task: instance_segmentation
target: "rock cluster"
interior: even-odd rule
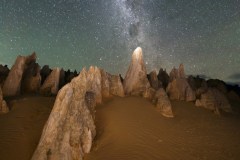
[[[171,100],[180,100],[191,101],[195,101],[196,98],[195,93],[189,84],[187,80],[185,75],[184,68],[183,64],[180,64],[179,69],[173,68],[173,69],[170,73],[170,82],[168,85],[166,90]]]

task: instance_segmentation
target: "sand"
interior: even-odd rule
[[[55,98],[53,97],[48,98],[46,97],[38,97],[29,96],[25,97],[20,97],[14,100],[8,101],[9,104],[12,109],[9,113],[0,115],[0,160],[29,160],[31,157],[37,145],[41,135],[43,127],[51,111]]]
[[[231,160],[238,160],[240,157],[240,118],[236,115],[225,115],[222,117],[215,115],[209,111],[202,108],[197,108],[191,103],[173,101],[173,110],[176,115],[174,119],[165,118],[158,113],[152,104],[143,98],[135,97],[128,97],[124,98],[115,98],[106,102],[102,105],[96,107],[96,115],[97,135],[91,152],[83,159],[88,160],[153,160],[157,159],[164,160],[197,160],[201,159],[218,160],[226,159]],[[44,124],[48,117],[54,102],[54,98],[40,97],[22,97],[10,102],[12,109],[8,114],[0,115],[0,159],[7,160],[29,160],[31,157],[38,143]]]
[[[104,105],[97,107],[96,118],[98,133],[92,152],[85,157],[85,160],[141,160],[145,159],[154,160],[184,160],[189,159],[193,160],[206,159],[212,160],[233,159],[240,159],[240,118],[235,115],[224,115],[224,117],[220,117],[202,108],[197,108],[191,103],[173,101],[172,103],[174,112],[177,116],[172,119],[162,117],[159,112],[157,112],[151,103],[141,98],[135,97],[129,97],[127,98],[116,98],[108,102]]]

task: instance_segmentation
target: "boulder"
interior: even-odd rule
[[[40,93],[43,95],[49,96],[50,95],[56,95],[58,93],[59,87],[60,71],[61,71],[60,68],[56,68],[54,69],[53,69],[49,76],[46,79],[40,89]]]
[[[0,114],[3,113],[8,113],[9,111],[9,109],[6,102],[3,98],[2,90],[0,86]]]
[[[167,95],[167,94],[163,88],[161,88],[156,92],[155,99],[157,99],[157,102],[156,107],[159,112],[160,110],[160,112],[163,116],[171,118],[174,117],[172,110],[172,107],[169,99]]]
[[[163,88],[166,89],[168,85],[170,78],[166,71],[167,70],[163,70],[162,67],[159,71],[158,76],[157,76],[159,81],[160,81]],[[160,85],[159,87],[161,87]]]
[[[148,79],[151,87],[156,90],[158,90],[159,86],[159,81],[157,76],[157,72],[155,71],[151,71],[153,72],[150,72],[147,76]]]
[[[36,62],[36,55],[34,52],[32,55],[28,56],[18,56],[8,75],[4,83],[3,88],[3,95],[4,97],[11,96],[15,96],[20,94],[21,90],[21,86],[23,75],[24,72],[27,67],[28,69],[28,64],[31,64]]]
[[[145,65],[143,59],[142,50],[139,46],[138,48],[136,48],[132,55],[132,60],[125,77],[124,80],[123,85],[124,91],[126,95],[142,95],[145,91],[146,89],[150,87],[149,81],[148,81],[147,77],[147,73]]]
[[[228,100],[224,94],[217,89],[215,88],[209,88],[205,94],[204,92],[201,96],[201,98],[196,101],[195,105],[201,107],[211,110],[215,112],[219,112],[217,110],[225,111],[226,112],[232,112],[232,110],[231,105],[230,105]]]
[[[59,160],[82,160],[85,153],[89,153],[92,145],[92,142],[96,134],[96,131],[93,117],[86,101],[86,95],[88,91],[88,87],[92,85],[88,78],[88,74],[84,68],[80,74],[67,84],[59,91],[51,113],[45,125],[38,145],[33,155],[32,160],[46,160],[50,159]]]

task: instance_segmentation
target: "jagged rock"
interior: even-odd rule
[[[131,63],[126,74],[125,79],[124,77],[123,87],[126,95],[142,95],[145,91],[146,89],[150,87],[150,85],[147,78],[147,74],[145,65],[143,59],[142,50],[139,46],[138,48],[136,48],[132,55],[132,58]]]
[[[95,119],[95,107],[97,104],[96,100],[96,96],[94,92],[88,91],[87,91],[85,95],[85,101],[87,106],[90,111],[91,114],[94,119]]]
[[[167,88],[167,93],[169,94],[169,98],[172,100],[179,100],[194,101],[196,99],[195,94],[195,93],[191,88],[187,82],[186,79],[181,78],[177,78],[179,79],[176,79],[169,83],[168,87]]]
[[[52,71],[49,67],[48,65],[44,65],[41,70],[40,72],[41,78],[41,84],[43,84],[48,76],[49,76]]]
[[[0,114],[3,113],[8,113],[9,112],[9,108],[7,107],[7,103],[6,102],[3,98],[2,90],[0,86]]]
[[[0,65],[0,87],[3,86],[4,83],[10,71],[8,67],[6,66],[8,65],[2,66],[4,65]]]
[[[164,71],[161,67],[158,74],[158,76],[157,76],[159,81],[160,81],[163,88],[164,88],[165,90],[168,85],[170,78],[165,69]],[[160,85],[159,87],[161,87]]]
[[[94,121],[86,101],[85,99],[88,87],[92,85],[88,78],[88,74],[84,68],[80,74],[69,83],[64,86],[59,92],[57,96],[56,100],[51,113],[48,120],[45,125],[41,138],[37,147],[33,155],[32,160],[45,160],[49,159],[60,160],[82,160],[85,153],[89,153],[91,148],[93,139],[96,134],[95,126]]]
[[[46,79],[40,89],[40,93],[47,96],[52,95],[56,95],[58,93],[59,87],[60,71],[61,71],[60,68],[57,68],[53,69],[49,76]]]
[[[102,95],[101,91],[102,93],[101,84],[101,72],[99,68],[97,67],[90,66],[89,70],[88,71],[88,77],[87,77],[89,82],[88,91],[93,91],[91,92],[95,93],[96,99],[96,103],[100,104],[101,102],[102,104]]]
[[[152,88],[148,88],[148,90],[147,88],[143,94],[143,97],[150,100],[153,100],[156,92],[156,90]]]
[[[21,86],[21,93],[37,93],[39,91],[41,84],[41,83],[40,66],[36,63],[33,61],[29,63],[26,68],[23,74],[23,76]]]
[[[163,116],[172,118],[173,117],[174,117],[172,110],[172,107],[168,97],[164,89],[162,88],[160,88],[156,93],[155,98],[157,99],[157,103],[156,107],[158,111],[160,111]]]
[[[157,76],[157,72],[155,70],[151,72],[147,75],[147,77],[148,79],[151,87],[156,90],[158,90],[159,86],[159,81]]]
[[[15,96],[19,94],[20,94],[21,90],[21,86],[22,78],[24,72],[27,67],[27,64],[29,64],[33,62],[35,63],[36,59],[36,55],[34,52],[32,55],[28,56],[18,56],[8,75],[4,83],[3,88],[3,96]]]
[[[215,88],[209,88],[207,92],[202,94],[200,99],[196,101],[195,105],[198,106],[200,106],[210,110],[218,112],[217,109],[227,112],[232,112],[231,106],[228,101],[225,95],[217,89]]]
[[[110,90],[110,94],[116,96],[123,97],[125,96],[123,87],[120,76],[115,75],[111,75],[109,74]]]
[[[179,69],[173,68],[173,69],[170,74],[170,77],[171,81],[168,85],[167,89],[166,89],[170,99],[173,100],[179,100],[192,101],[196,100],[195,92],[192,89],[187,81],[187,80],[185,77],[184,69],[182,64],[180,64]]]

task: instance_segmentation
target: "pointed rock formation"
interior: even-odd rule
[[[28,56],[18,56],[8,75],[5,82],[4,81],[3,90],[3,95],[4,97],[11,96],[15,96],[19,94],[20,94],[21,90],[21,84],[22,82],[23,74],[25,70],[28,66],[26,65],[37,62],[36,61],[36,55],[34,52],[32,55]]]
[[[204,93],[202,94],[200,99],[196,101],[195,105],[199,107],[203,107],[207,109],[211,110],[217,113],[219,113],[218,109],[219,110],[227,112],[232,112],[232,109],[230,104],[225,95],[217,89],[215,88],[209,88],[206,93]]]
[[[3,113],[8,113],[9,112],[9,108],[7,107],[7,103],[6,102],[3,98],[2,90],[0,86],[0,114]]]
[[[162,88],[161,88],[156,92],[155,99],[157,99],[157,103],[156,107],[158,111],[160,111],[161,114],[166,117],[173,118],[174,116],[172,111],[172,107],[168,97],[164,89]]]
[[[179,67],[179,69],[173,68],[173,69],[170,74],[170,78],[171,82],[168,85],[167,89],[166,89],[168,94],[170,98],[170,99],[175,100],[195,101],[196,99],[195,93],[192,89],[187,80],[185,77],[184,69],[182,63]]]
[[[159,86],[159,81],[157,76],[157,72],[155,70],[151,72],[147,75],[147,76],[151,87],[156,90],[158,90]]]
[[[41,70],[40,72],[41,76],[41,84],[43,84],[48,76],[49,76],[52,71],[49,67],[48,65],[44,65]]]
[[[109,74],[102,69],[100,69],[101,75],[101,87],[102,91],[101,91],[103,99],[104,98],[109,98],[110,96],[110,85],[109,78]]]
[[[159,71],[158,76],[157,76],[159,81],[160,81],[163,88],[166,89],[168,85],[170,78],[167,72],[165,72],[167,71],[162,69],[162,67]],[[161,87],[160,85],[159,87]]]
[[[125,79],[124,77],[123,87],[126,95],[142,95],[145,91],[146,89],[150,87],[150,85],[147,78],[147,74],[145,65],[143,59],[142,50],[139,46],[138,48],[136,48],[132,55],[132,58],[131,63],[126,74]]]
[[[57,68],[53,69],[49,76],[46,79],[40,89],[40,93],[47,96],[52,95],[56,95],[58,93],[59,87],[60,71],[61,71],[60,68]]]
[[[32,160],[46,160],[50,159],[59,160],[79,160],[83,159],[84,154],[89,152],[91,148],[93,139],[96,133],[93,117],[90,110],[88,105],[92,105],[86,102],[86,95],[88,91],[88,87],[94,84],[89,81],[88,74],[84,68],[80,74],[69,83],[64,86],[58,93],[56,100],[51,113],[48,120],[45,125],[40,141],[33,155]]]

